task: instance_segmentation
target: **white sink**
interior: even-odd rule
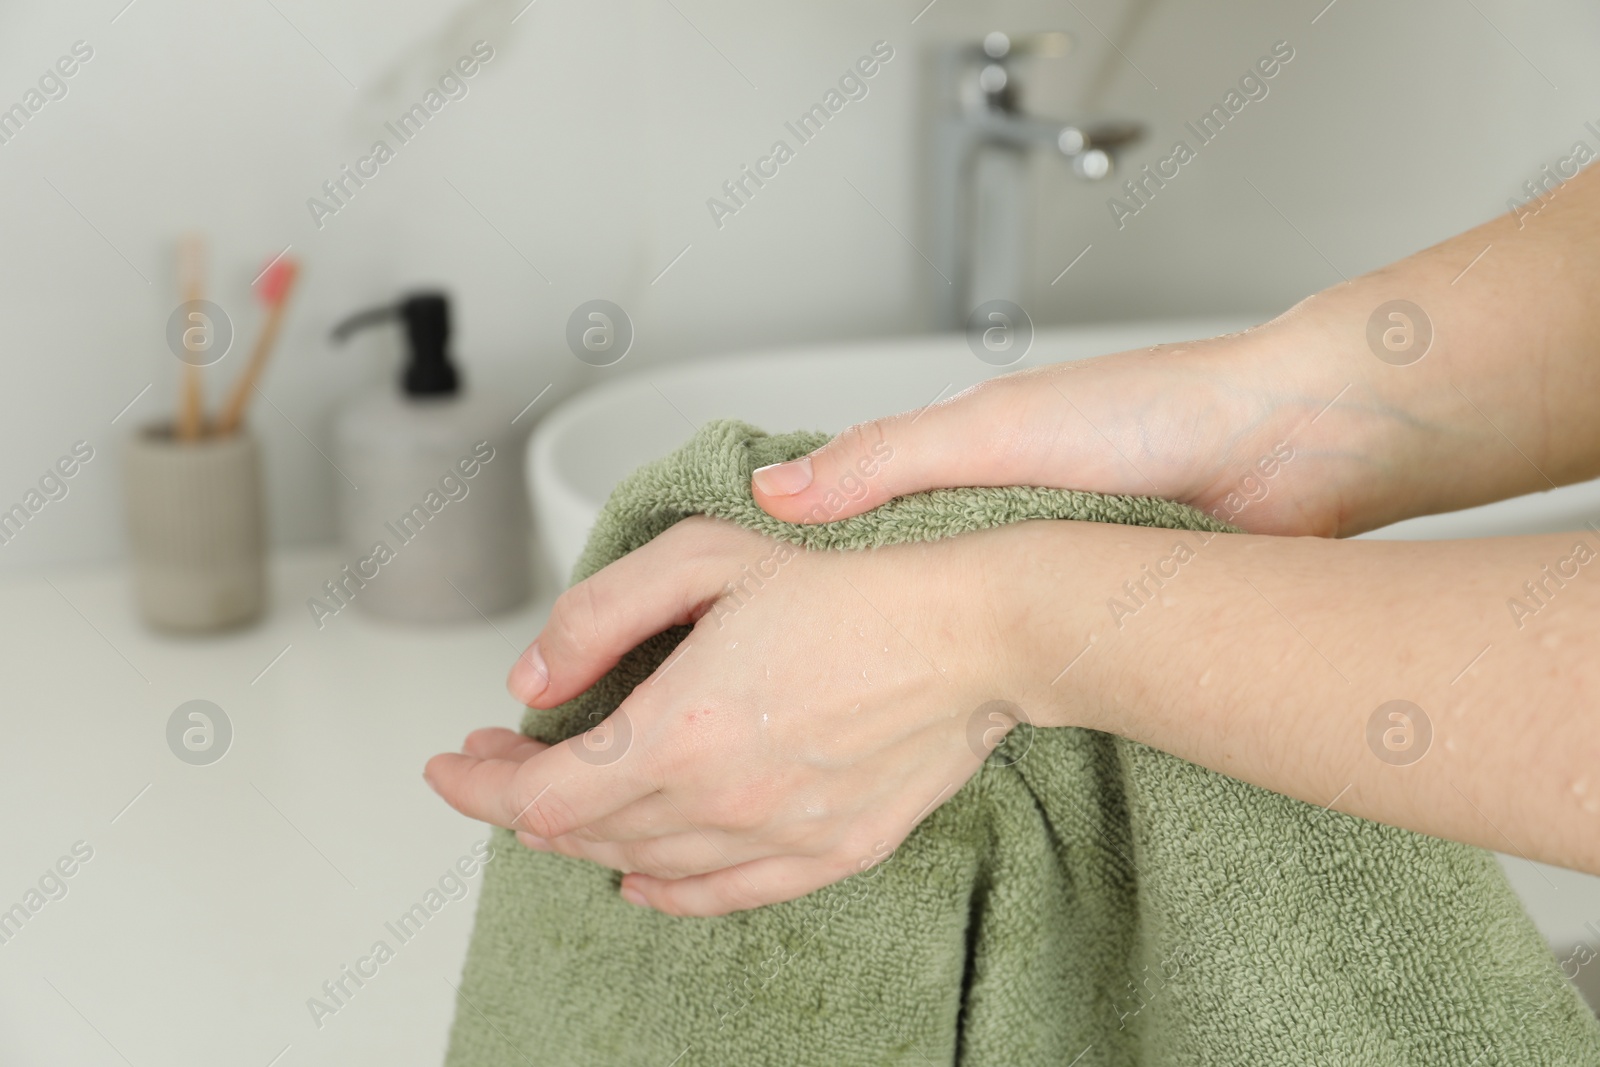
[[[1191,319],[1040,330],[1027,358],[1012,367],[993,367],[975,358],[959,334],[762,351],[626,374],[569,398],[539,424],[528,445],[530,493],[545,561],[564,585],[600,509],[616,484],[635,468],[676,448],[700,425],[715,418],[737,417],[774,433],[802,429],[835,432],[861,420],[921,406],[995,375],[1031,365],[1072,360],[1148,345],[1210,336],[1251,325],[1248,321]],[[1454,513],[1409,520],[1365,536],[1381,538],[1442,539],[1577,529],[1600,516],[1599,480]]]

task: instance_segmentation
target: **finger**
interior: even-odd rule
[[[754,851],[750,845],[726,839],[724,835],[704,834],[692,832],[627,843],[585,840],[574,833],[549,840],[522,832],[516,834],[520,843],[534,850],[554,852],[571,857],[583,859],[626,873],[641,873],[660,880],[674,880],[696,876],[765,858],[767,854]]]
[[[538,638],[518,659],[507,681],[508,689],[528,706],[547,708],[583,692],[641,641],[673,626],[694,623],[723,592],[727,582],[737,575],[739,555],[752,535],[725,522],[703,518],[684,521],[561,594]]]
[[[1010,484],[1017,482],[1016,470],[1002,470],[1003,441],[1016,428],[1015,414],[999,417],[997,396],[1002,387],[992,382],[973,388],[939,405],[857,424],[805,457],[757,469],[751,478],[755,501],[775,518],[798,523],[826,522],[863,513],[895,497],[932,488]]]
[[[573,832],[621,808],[658,788],[639,773],[643,761],[635,754],[631,760],[626,751],[612,763],[596,764],[582,747],[583,736],[549,747],[521,763],[503,759],[481,759],[467,754],[449,753],[437,755],[429,761],[423,774],[435,791],[455,809],[473,819],[551,839]]]
[[[642,798],[612,814],[590,824],[577,833],[586,839],[619,842],[647,840],[697,830],[678,809],[661,794],[657,793]]]
[[[473,731],[464,741],[462,750],[465,754],[482,759],[503,759],[521,763],[549,746],[515,731],[498,727],[492,727]]]
[[[722,915],[794,899],[840,880],[850,872],[813,858],[782,856],[759,860],[697,876],[669,880],[638,873],[627,874],[622,881],[622,895],[628,902],[650,907],[670,915],[707,917]]]
[[[613,842],[583,840],[575,835],[566,835],[553,839],[548,839],[517,830],[516,837],[519,843],[533,851],[548,852],[589,861],[625,873],[633,869],[627,863],[622,851],[622,846]]]

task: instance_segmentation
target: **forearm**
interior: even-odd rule
[[[1320,392],[1340,399],[1295,439],[1298,448],[1316,453],[1358,453],[1368,475],[1346,493],[1350,502],[1338,533],[1355,533],[1414,515],[1455,509],[1600,476],[1600,424],[1591,417],[1600,388],[1600,195],[1600,168],[1589,168],[1516,216],[1504,215],[1413,256],[1312,297],[1274,324],[1302,345],[1299,357],[1319,364]],[[1376,352],[1367,328],[1378,308],[1403,299],[1421,308],[1427,321],[1381,317]],[[1432,342],[1421,359],[1423,335],[1431,323]]]
[[[1359,542],[1205,534],[1043,521],[1012,528],[986,568],[986,580],[1017,651],[1015,697],[1037,724],[1087,726],[1139,740],[1206,767],[1318,805],[1539,860],[1600,873],[1600,638],[1600,539],[1591,533],[1461,542]],[[1405,722],[1374,714],[1395,699],[1415,703],[1408,748]]]

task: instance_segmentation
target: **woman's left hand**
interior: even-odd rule
[[[937,542],[846,552],[802,550],[719,520],[696,516],[563,593],[538,638],[518,660],[507,685],[525,704],[546,709],[581,693],[640,641],[671,626],[693,623],[691,634],[601,725],[560,745],[547,746],[504,728],[469,734],[463,752],[431,759],[424,776],[449,803],[468,816],[516,830],[523,845],[591,860],[624,872],[623,898],[675,915],[716,915],[798,897],[883,861],[919,822],[960,788],[1013,723],[1000,714],[1019,654],[1000,635],[1006,612],[995,600],[993,559],[1004,528]]]

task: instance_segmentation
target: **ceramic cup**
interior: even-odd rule
[[[177,441],[169,423],[142,428],[128,443],[125,469],[128,515],[137,602],[147,623],[162,629],[197,632],[239,627],[259,618],[265,603],[265,555],[259,449],[248,430],[192,442]]]

